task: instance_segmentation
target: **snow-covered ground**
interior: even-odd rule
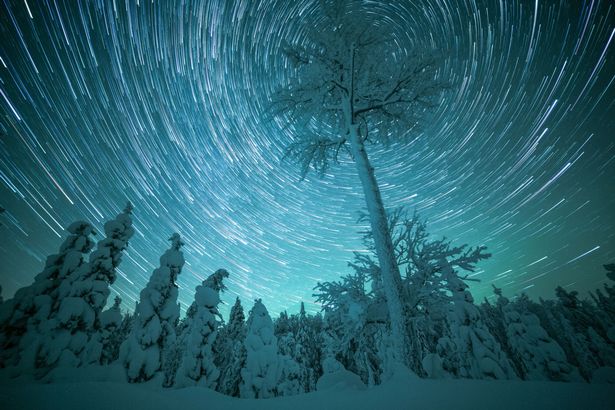
[[[147,384],[129,384],[121,382],[97,381],[91,377],[83,377],[84,381],[75,381],[75,375],[63,377],[59,374],[54,383],[46,384],[12,380],[3,377],[0,386],[0,407],[5,410],[18,409],[106,410],[123,409],[137,410],[176,409],[187,410],[191,409],[268,410],[282,409],[305,410],[346,409],[350,410],[367,409],[494,409],[498,410],[515,409],[573,409],[610,410],[615,409],[615,393],[612,385],[606,384],[470,380],[437,380],[415,379],[399,376],[379,386],[369,389],[363,389],[347,385],[339,385],[329,390],[294,396],[269,399],[240,399],[228,397],[206,388],[160,389]]]

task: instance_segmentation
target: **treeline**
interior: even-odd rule
[[[129,383],[150,382],[166,387],[204,386],[235,397],[262,398],[297,394],[325,388],[341,381],[376,385],[390,377],[400,363],[421,377],[574,381],[615,381],[615,286],[606,285],[592,294],[589,300],[579,300],[577,292],[556,288],[556,300],[531,301],[525,294],[510,300],[494,287],[495,300],[476,305],[466,282],[472,278],[459,272],[473,272],[477,263],[489,256],[483,247],[454,246],[444,239],[430,240],[425,223],[415,215],[409,219],[402,211],[393,212],[389,220],[397,262],[404,273],[398,281],[405,325],[404,358],[395,355],[379,266],[373,256],[373,244],[369,231],[364,237],[369,253],[357,253],[350,265],[352,272],[338,281],[317,283],[315,297],[323,307],[322,314],[307,314],[302,303],[300,313],[289,315],[284,311],[273,321],[261,300],[256,300],[247,316],[238,297],[226,322],[217,311],[229,272],[219,268],[196,288],[193,302],[181,319],[176,281],[184,266],[183,243],[178,233],[170,236],[171,247],[161,256],[159,265],[142,291],[135,311],[122,314],[118,297],[110,308],[104,310],[124,250],[134,232],[131,219],[132,207],[129,203],[123,212],[104,225],[105,238],[94,244],[94,228],[87,222],[78,221],[67,227],[68,235],[57,254],[48,257],[43,270],[31,284],[0,305],[0,366],[15,375],[26,375],[45,380],[58,368],[122,365]],[[608,278],[615,281],[615,265],[606,265]]]

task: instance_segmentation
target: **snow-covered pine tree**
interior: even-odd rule
[[[290,320],[288,313],[285,311],[281,311],[279,317],[274,320],[274,333],[278,338],[278,339],[282,336],[292,332]]]
[[[456,356],[453,362],[457,364],[457,368],[447,370],[459,377],[481,379],[512,379],[516,377],[513,369],[508,359],[495,339],[490,333],[482,321],[479,310],[474,304],[474,300],[464,280],[458,276],[456,272],[447,260],[443,258],[440,262],[442,275],[448,289],[452,295],[452,303],[449,314],[450,333],[451,337],[446,343],[452,342],[454,349],[440,349],[444,354]]]
[[[155,269],[147,285],[140,293],[140,298],[135,311],[135,315],[131,331],[126,341],[122,343],[120,350],[120,360],[126,369],[129,382],[139,382],[151,380],[161,372],[164,351],[172,346],[176,338],[175,327],[178,321],[180,308],[177,302],[178,292],[176,281],[184,263],[184,258],[180,249],[183,245],[179,234],[175,233],[170,237],[171,247],[160,257],[160,267]]]
[[[59,349],[67,351],[61,353],[64,365],[75,366],[100,363],[103,346],[102,340],[103,332],[100,322],[100,315],[107,302],[110,293],[109,285],[114,283],[116,278],[116,270],[120,263],[124,250],[128,247],[128,242],[134,233],[132,226],[131,214],[133,207],[129,201],[125,208],[116,218],[105,223],[104,228],[106,238],[99,241],[96,249],[91,254],[88,263],[84,264],[65,279],[59,287],[59,306],[55,323],[57,328],[53,333],[53,338],[47,340],[44,346],[52,352]],[[51,367],[61,364],[51,361],[55,354],[49,353],[47,357],[47,365]]]
[[[101,312],[99,319],[100,331],[100,342],[102,345],[102,349],[100,357],[100,364],[107,365],[118,359],[120,345],[123,341],[121,329],[123,319],[120,307],[122,299],[116,295],[113,306],[108,309]]]
[[[292,355],[294,351],[296,343],[294,339],[294,333],[289,315],[286,311],[281,311],[279,317],[274,320],[274,333],[277,339],[278,353],[282,355]]]
[[[302,373],[299,364],[289,355],[279,355],[279,377],[276,390],[276,396],[289,396],[298,394],[303,392],[302,383]]]
[[[261,299],[257,299],[249,314],[247,322],[247,333],[245,341],[246,355],[245,367],[241,371],[240,398],[270,398],[276,396],[278,384],[281,374],[281,368],[277,342],[274,332],[273,322]]]
[[[592,350],[592,344],[590,339],[589,330],[595,326],[596,322],[592,316],[592,310],[588,303],[580,301],[578,297],[578,292],[574,291],[569,292],[561,287],[557,287],[555,291],[558,299],[556,303],[551,305],[550,313],[552,314],[553,325],[557,330],[559,343],[565,351],[569,361],[577,366],[581,374],[586,380],[591,381],[594,372],[603,365],[599,356],[596,351]]]
[[[117,348],[117,353],[114,358],[114,361],[119,358],[119,351],[122,343],[126,340],[132,329],[134,320],[134,312],[127,311],[123,314],[121,324],[118,330],[118,335],[117,337],[119,341]]]
[[[219,315],[218,306],[220,302],[220,293],[226,289],[222,280],[228,276],[228,272],[223,269],[219,269],[196,288],[194,307],[194,312],[186,330],[185,347],[175,379],[175,386],[184,387],[198,385],[214,389],[217,384],[220,372],[214,363],[214,356],[213,347],[218,331],[218,319]]]
[[[523,373],[523,365],[517,360],[517,356],[513,352],[510,343],[507,331],[507,325],[505,321],[503,309],[504,304],[508,304],[509,300],[503,296],[502,289],[492,284],[493,291],[496,298],[494,305],[486,298],[479,308],[483,321],[488,330],[499,344],[507,357],[517,376],[522,377]]]
[[[521,378],[527,380],[581,381],[578,370],[568,363],[564,351],[547,333],[540,323],[538,317],[527,308],[531,302],[525,293],[511,303],[500,291],[497,304],[503,315],[503,320],[510,350],[510,358],[519,368]]]
[[[606,320],[607,334],[607,338],[610,342],[615,344],[615,286],[606,284],[604,286],[606,295],[603,294],[600,298],[600,306],[605,313],[605,315],[608,319]],[[615,283],[615,263],[604,265],[604,268],[607,270],[606,277]]]
[[[293,357],[300,367],[302,392],[307,392],[314,391],[316,387],[316,382],[320,372],[320,346],[322,339],[319,334],[319,329],[316,328],[319,322],[317,318],[308,316],[306,313],[304,303],[301,301],[300,311],[298,317],[297,329],[295,339],[296,343]]]
[[[592,327],[590,327],[587,332],[587,336],[589,343],[589,350],[593,353],[594,357],[598,358],[600,363],[601,367],[615,367],[615,350],[612,344],[607,341]]]
[[[192,324],[198,309],[197,303],[193,302],[187,309],[185,317],[178,321],[176,328],[176,339],[174,343],[166,348],[163,352],[163,365],[162,369],[164,373],[164,378],[163,387],[170,387],[176,384],[175,379],[183,358],[187,354],[186,350],[189,343],[188,341],[190,334]],[[224,276],[216,275],[211,275],[208,282],[213,289],[227,289],[222,282]],[[216,321],[216,327],[219,328],[219,323]],[[215,337],[214,343],[217,341],[219,337]],[[216,354],[214,350],[214,363]]]
[[[281,370],[280,379],[278,384],[277,395],[284,396],[294,395],[304,391],[305,382],[304,378],[306,374],[305,370],[297,361],[297,343],[295,336],[298,326],[295,314],[290,317],[285,310],[274,323],[274,333],[277,337],[278,349],[278,353],[280,358]]]
[[[214,344],[215,358],[215,364],[220,370],[217,391],[230,396],[239,397],[239,388],[241,381],[241,369],[244,367],[246,359],[246,349],[244,344],[246,335],[245,313],[238,296],[231,310],[228,324],[221,329]]]
[[[555,289],[562,308],[563,314],[571,323],[577,334],[582,333],[589,349],[590,354],[598,367],[591,370],[591,381],[608,381],[612,383],[615,378],[615,329],[613,325],[615,318],[610,314],[613,312],[614,296],[613,288],[605,284],[605,289],[611,298],[595,298],[595,305],[587,300],[576,300],[576,292],[568,293],[561,288]],[[615,281],[615,264],[603,265],[607,272],[607,277]],[[570,297],[573,293],[575,298]]]
[[[599,317],[598,318],[602,323],[602,325],[606,332],[606,340],[610,341],[610,343],[615,344],[615,286],[607,284],[604,284],[604,293],[601,289],[597,289],[595,299]],[[615,264],[606,264],[608,265],[603,265],[607,272],[606,274],[608,279],[615,282]]]
[[[574,327],[561,311],[559,306],[548,314],[551,318],[552,326],[556,329],[559,336],[558,342],[566,352],[567,358],[569,362],[577,366],[584,379],[591,381],[593,372],[600,367],[599,359],[593,355],[589,347],[589,341],[586,335],[582,332],[576,331]]]
[[[41,352],[42,342],[53,337],[57,321],[49,319],[56,317],[59,306],[59,299],[58,288],[69,276],[84,264],[84,255],[90,252],[94,244],[90,236],[95,234],[94,229],[88,222],[78,221],[73,223],[66,229],[69,235],[61,246],[59,252],[47,258],[43,271],[35,277],[34,283],[17,291],[14,297],[1,305],[0,310],[0,332],[2,336],[0,354],[0,367],[18,365],[22,372],[29,371],[33,369],[46,368],[45,363],[50,360],[56,361],[60,354],[58,350]],[[39,375],[45,370],[37,371]]]
[[[188,308],[184,317],[179,320],[175,328],[176,332],[176,337],[174,342],[165,348],[162,352],[162,360],[163,364],[161,369],[164,375],[163,387],[172,387],[175,383],[175,378],[185,352],[187,345],[186,339],[187,339],[190,325],[196,312],[196,304],[193,302]]]
[[[400,275],[387,222],[387,216],[374,170],[367,153],[367,145],[404,141],[416,130],[418,119],[433,105],[442,88],[436,80],[434,61],[423,56],[430,54],[429,46],[412,46],[418,52],[411,56],[387,31],[391,25],[379,20],[356,2],[323,1],[323,19],[306,27],[311,47],[304,47],[305,41],[287,46],[285,53],[295,70],[288,84],[284,84],[273,97],[275,110],[285,123],[290,121],[298,132],[295,142],[288,146],[287,155],[301,163],[303,177],[312,168],[324,175],[331,162],[337,162],[338,152],[349,153],[356,166],[366,202],[388,308],[395,353],[401,362],[405,362],[406,338],[404,328],[403,310],[399,295]]]

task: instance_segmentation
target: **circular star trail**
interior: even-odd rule
[[[131,309],[174,231],[185,239],[186,265],[179,281],[182,308],[191,302],[196,284],[220,266],[231,272],[225,302],[239,295],[246,306],[259,297],[273,314],[285,309],[296,311],[302,299],[313,312],[312,288],[317,281],[332,280],[347,272],[353,251],[363,249],[357,216],[365,204],[352,161],[346,157],[322,178],[311,175],[300,182],[298,165],[279,160],[293,133],[268,117],[269,95],[293,74],[280,50],[283,44],[305,42],[307,29],[324,21],[317,1],[32,1],[4,0],[0,6],[0,205],[7,209],[0,217],[0,279],[5,299],[30,282],[43,266],[45,257],[57,251],[65,227],[76,219],[86,219],[100,228],[131,200],[134,204],[135,233],[113,289]],[[615,7],[608,1],[354,1],[351,6],[369,15],[374,24],[387,25],[401,48],[429,47],[439,58],[438,76],[451,84],[425,127],[403,146],[369,148],[387,208],[405,206],[428,219],[430,233],[461,243],[487,246],[494,257],[481,264],[471,288],[478,298],[489,295],[493,282],[509,296],[523,291],[534,297],[551,297],[557,284],[584,291],[598,287],[603,280],[601,264],[615,260]]]

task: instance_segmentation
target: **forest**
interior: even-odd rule
[[[404,272],[397,287],[403,304],[403,357],[397,356],[390,328],[390,321],[371,232],[363,235],[370,254],[357,253],[349,265],[351,272],[337,281],[318,283],[313,294],[322,307],[321,314],[306,314],[303,304],[299,313],[271,318],[262,300],[249,301],[249,312],[238,297],[226,320],[219,314],[220,293],[226,291],[225,280],[231,273],[224,269],[216,270],[195,289],[194,301],[181,318],[176,281],[185,262],[180,234],[170,236],[171,247],[162,254],[159,267],[154,270],[133,312],[121,312],[119,296],[110,307],[105,308],[116,273],[134,230],[131,217],[134,207],[129,203],[121,214],[104,224],[105,238],[95,243],[93,225],[80,220],[70,225],[58,253],[48,257],[45,266],[32,283],[0,306],[1,367],[12,376],[51,382],[57,372],[69,368],[122,365],[128,383],[150,383],[162,387],[203,386],[233,397],[264,398],[293,395],[345,385],[376,386],[389,378],[403,365],[416,377],[439,379],[461,378],[577,382],[612,382],[615,374],[615,286],[607,285],[591,293],[589,299],[580,299],[576,291],[555,288],[556,299],[533,301],[523,294],[507,299],[502,289],[494,287],[495,299],[476,304],[467,283],[478,262],[490,256],[484,247],[457,246],[444,239],[430,239],[425,222],[415,214],[410,218],[401,210],[391,213],[389,220],[397,262]],[[605,265],[607,277],[615,282],[615,264]]]

